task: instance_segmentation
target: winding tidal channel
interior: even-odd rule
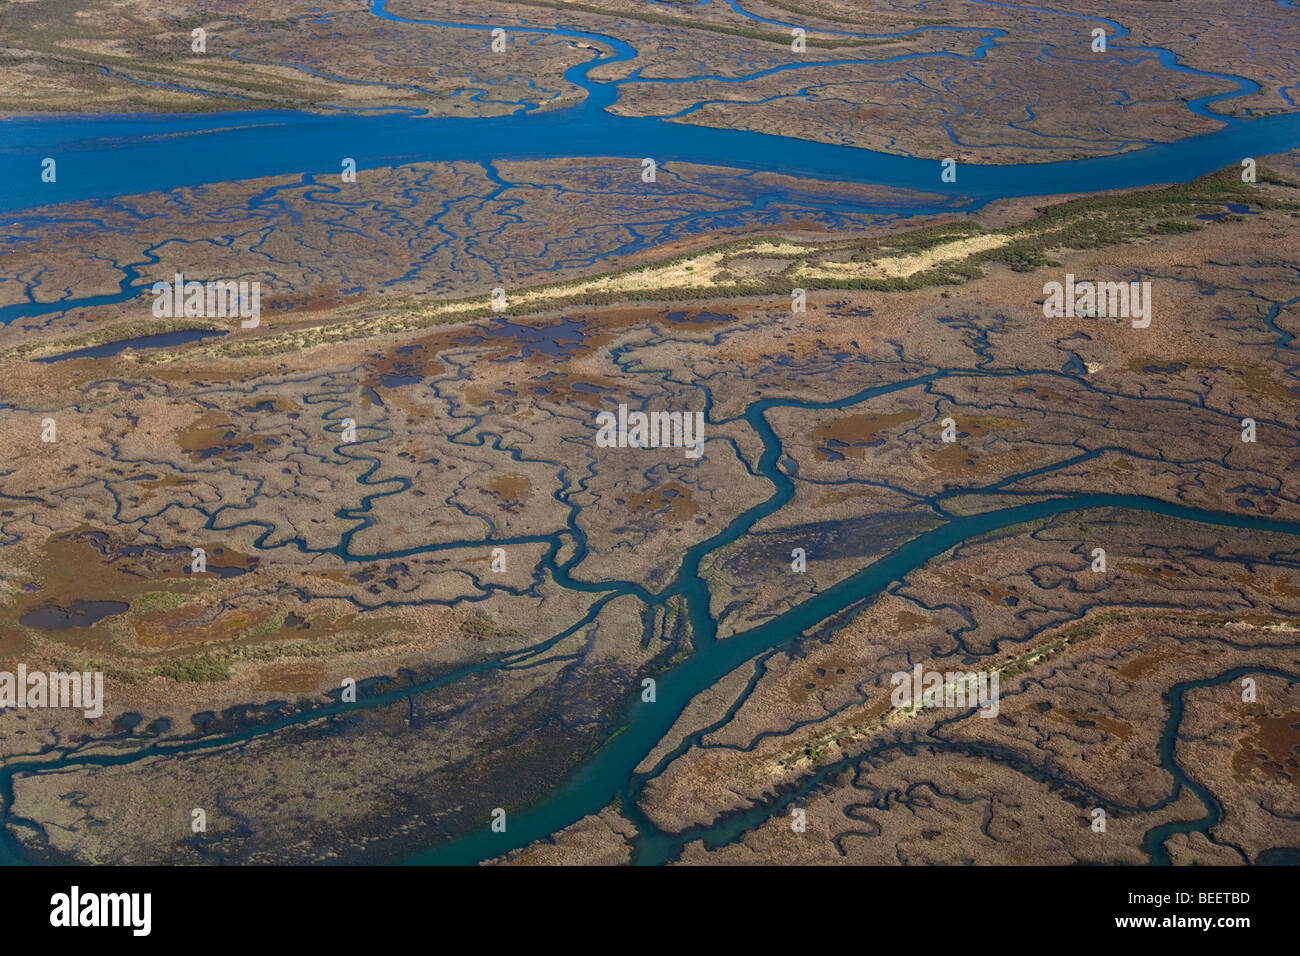
[[[343,154],[366,166],[461,160],[484,162],[599,156],[641,157],[917,190],[980,204],[1001,198],[1110,190],[1188,180],[1242,160],[1300,147],[1300,113],[1239,120],[1210,113],[1212,103],[1254,91],[1253,82],[1232,76],[1239,90],[1188,103],[1188,109],[1223,123],[1217,132],[1109,156],[1052,163],[962,167],[956,184],[941,185],[937,162],[770,135],[619,116],[607,110],[618,98],[619,83],[590,80],[592,67],[638,56],[629,44],[612,36],[514,24],[507,32],[559,34],[608,49],[565,75],[587,93],[584,102],[570,108],[473,119],[273,111],[210,115],[16,117],[0,121],[0,212],[15,213],[41,205],[282,174],[336,174]],[[657,594],[636,583],[579,581],[570,574],[588,555],[586,539],[573,519],[565,530],[535,539],[549,545],[542,566],[560,585],[601,595],[578,624],[522,650],[466,666],[431,680],[246,726],[235,732],[150,743],[133,752],[89,753],[101,740],[0,767],[0,796],[4,805],[0,863],[26,862],[13,830],[34,825],[12,815],[15,777],[81,767],[120,766],[152,758],[223,748],[356,710],[381,707],[440,690],[467,677],[532,661],[591,623],[610,600],[631,594],[649,608],[679,597],[686,604],[694,652],[656,675],[657,700],[645,704],[633,690],[615,731],[551,791],[511,814],[507,833],[493,833],[487,825],[443,843],[417,849],[408,863],[465,864],[489,859],[553,834],[620,799],[622,811],[639,829],[633,856],[637,863],[671,862],[689,840],[725,845],[851,763],[824,765],[774,802],[722,817],[710,825],[680,833],[663,833],[637,809],[641,788],[708,729],[680,742],[647,774],[635,769],[663,741],[690,701],[744,664],[791,646],[828,619],[855,610],[947,550],[990,533],[1076,511],[1117,509],[1218,526],[1240,535],[1266,532],[1300,536],[1300,523],[1200,510],[1136,495],[1082,494],[1034,500],[973,515],[954,515],[933,501],[936,525],[829,588],[761,625],[719,640],[700,566],[792,500],[795,488],[780,439],[766,416],[774,408],[841,409],[951,375],[1000,374],[966,369],[937,372],[820,403],[765,399],[751,403],[740,417],[763,444],[755,472],[771,484],[771,495],[735,518],[722,532],[688,549],[673,583]],[[1160,757],[1173,780],[1170,802],[1187,786],[1206,805],[1205,819],[1155,828],[1144,848],[1154,863],[1168,863],[1163,841],[1175,832],[1206,831],[1220,816],[1212,796],[1178,769],[1173,753],[1185,690],[1240,677],[1239,670],[1175,689]],[[385,19],[481,33],[492,27],[401,18],[374,0],[370,12]],[[58,185],[42,184],[34,173],[44,155],[59,157]],[[982,30],[976,58],[1008,37],[1005,30]],[[1132,47],[1147,52],[1168,68],[1193,73],[1166,50]],[[120,300],[110,296],[54,304],[59,311]],[[348,562],[396,556],[351,554],[346,539],[333,552]],[[1080,16],[1107,26],[1119,51],[1128,32],[1112,21]],[[5,321],[32,313],[28,306],[0,310]],[[368,521],[369,497],[349,516]],[[358,481],[378,485],[371,468]],[[124,282],[123,297],[141,292]],[[722,1],[749,17],[740,2]]]

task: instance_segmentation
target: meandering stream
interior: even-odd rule
[[[352,156],[361,167],[437,161],[539,160],[583,156],[625,157],[634,169],[642,157],[796,175],[820,180],[885,185],[936,194],[934,207],[909,207],[912,212],[938,211],[957,195],[974,207],[998,198],[1116,189],[1183,180],[1257,156],[1300,147],[1300,113],[1241,120],[1212,114],[1211,105],[1258,89],[1249,79],[1227,77],[1238,89],[1188,102],[1189,111],[1221,121],[1219,131],[1114,155],[1063,162],[961,167],[957,184],[942,185],[936,161],[776,136],[610,113],[621,85],[642,80],[597,82],[588,76],[594,66],[636,59],[636,50],[622,39],[577,29],[506,26],[509,32],[570,37],[607,50],[564,74],[586,93],[582,103],[563,109],[470,119],[276,111],[191,115],[26,117],[0,120],[1,212],[13,213],[42,205],[282,174],[337,175],[341,156]],[[670,860],[689,838],[723,843],[772,813],[767,807],[727,817],[712,826],[677,835],[655,832],[634,805],[644,781],[634,770],[663,739],[692,698],[747,662],[793,643],[819,623],[863,603],[952,547],[986,534],[1072,512],[1115,508],[1251,532],[1300,535],[1300,524],[1205,511],[1134,495],[1071,495],[947,519],[826,590],[764,623],[719,641],[700,563],[743,537],[792,498],[793,481],[780,466],[784,450],[765,413],[776,407],[839,409],[945,374],[935,374],[821,403],[762,400],[750,405],[741,416],[764,446],[755,471],[770,482],[773,494],[732,520],[723,531],[689,549],[671,586],[656,594],[633,582],[579,582],[571,574],[588,552],[576,520],[555,534],[526,539],[548,544],[542,568],[563,586],[601,593],[581,622],[526,649],[463,667],[422,684],[364,696],[355,704],[336,703],[204,738],[150,743],[131,753],[85,754],[85,749],[11,761],[0,769],[4,822],[19,828],[28,824],[12,816],[14,777],[82,766],[119,766],[161,755],[181,755],[230,745],[353,710],[380,707],[540,655],[592,623],[610,599],[631,594],[649,606],[678,596],[686,601],[695,652],[657,675],[657,701],[647,705],[632,691],[618,731],[551,791],[511,817],[505,835],[482,828],[412,854],[412,863],[470,863],[496,856],[554,833],[619,799],[645,833],[636,847],[639,863]],[[1158,828],[1148,835],[1146,850],[1155,862],[1168,862],[1163,841],[1175,832],[1206,829],[1218,819],[1210,798],[1177,768],[1170,742],[1160,756],[1180,786],[1190,786],[1207,805],[1206,819]],[[348,515],[362,521],[332,552],[345,560],[361,560],[347,549],[352,535],[368,525],[371,499],[404,490],[403,480],[374,478],[380,462],[375,462],[357,481],[393,487],[367,496]],[[975,52],[903,55],[887,63],[935,55],[981,58],[1009,34],[1001,29],[938,27],[925,30],[981,33]],[[132,270],[117,293],[58,302],[51,312],[121,301],[141,293]],[[487,32],[491,26],[408,19],[388,11],[386,0],[372,0],[372,13],[389,20],[471,32]],[[1114,44],[1113,50],[1136,50],[1155,57],[1168,69],[1225,79],[1184,67],[1170,51]],[[1165,741],[1176,734],[1184,689],[1234,678],[1235,672],[1176,688]],[[23,862],[23,855],[8,826],[0,829],[0,863]],[[41,183],[38,164],[45,155],[59,157],[58,183]],[[34,314],[35,303],[0,310],[0,321]],[[733,10],[766,24],[789,25],[752,15],[737,0],[724,0]],[[1128,32],[1114,21],[1077,15],[1104,24],[1120,42]],[[336,421],[337,406],[324,393],[324,421]],[[811,72],[843,60],[783,66]],[[212,514],[207,526],[230,528],[226,515]],[[809,777],[810,786],[836,770],[830,766]],[[364,441],[353,451],[338,453],[364,458]],[[568,544],[574,553],[561,564],[557,557]]]

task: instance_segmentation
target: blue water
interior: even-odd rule
[[[939,162],[760,133],[707,128],[653,119],[622,117],[595,109],[589,102],[571,109],[482,119],[299,113],[272,111],[196,116],[39,117],[4,120],[0,175],[8,186],[0,197],[0,212],[11,212],[47,203],[117,196],[236,179],[288,174],[337,176],[343,157],[354,157],[361,168],[424,162],[466,160],[481,163],[580,156],[623,157],[637,171],[642,157],[805,176],[823,180],[886,185],[986,202],[999,198],[1107,190],[1183,181],[1253,157],[1300,147],[1300,113],[1226,122],[1220,131],[1115,155],[1062,162],[992,166],[959,166],[956,184],[941,184]],[[58,182],[40,183],[40,161],[45,155],[58,159]],[[948,204],[938,202],[917,212],[940,212]]]
[[[226,334],[220,330],[196,329],[198,330],[179,330],[112,342],[73,350],[34,360],[41,363],[49,363],[80,358],[102,358],[117,354],[128,349],[145,349],[170,347]]]
[[[319,183],[334,182],[346,156],[363,168],[436,161],[473,161],[492,171],[497,160],[540,160],[586,156],[621,158],[636,175],[642,158],[790,174],[822,180],[899,187],[920,192],[905,199],[884,197],[870,208],[873,213],[919,215],[975,208],[997,198],[1106,190],[1181,181],[1258,156],[1300,147],[1300,112],[1248,119],[1218,117],[1211,105],[1259,90],[1251,80],[1187,68],[1167,49],[1122,46],[1128,31],[1117,22],[1084,14],[1061,14],[1109,30],[1109,54],[1157,59],[1164,68],[1220,81],[1237,89],[1189,100],[1187,110],[1223,124],[1218,131],[1118,154],[1059,162],[959,167],[956,184],[943,184],[938,161],[760,133],[715,129],[656,118],[623,117],[609,111],[626,84],[690,82],[699,78],[648,80],[636,69],[625,79],[601,83],[588,77],[594,66],[636,60],[638,51],[621,39],[576,29],[506,26],[509,42],[530,42],[543,35],[600,45],[607,50],[565,70],[565,79],[584,90],[585,100],[566,109],[542,111],[521,103],[511,116],[473,118],[413,116],[409,107],[390,113],[259,111],[199,115],[29,116],[0,120],[1,214],[71,200],[97,199],[225,181],[277,175],[319,177]],[[141,269],[159,261],[150,248],[138,260],[114,264],[122,273],[117,292],[79,298],[64,289],[55,301],[36,301],[37,283],[28,285],[23,301],[0,307],[0,323],[124,302],[140,294]],[[970,33],[981,38],[970,52],[930,52],[859,61],[820,57],[814,50],[796,61],[753,71],[748,78],[778,71],[812,72],[847,62],[890,62],[935,58],[980,59],[1000,43],[1014,41],[1003,28],[920,27],[897,34],[849,34],[862,37],[932,33],[969,44]],[[385,19],[481,35],[485,47],[492,26],[403,18],[386,10],[386,0],[371,0],[371,13]],[[40,181],[41,160],[56,158],[59,173],[54,184]],[[748,11],[739,0],[725,0],[733,10],[757,22],[787,26]],[[771,200],[797,201],[779,186],[770,186]],[[823,208],[838,212],[844,203],[831,197]],[[1040,9],[978,0],[983,6]],[[811,208],[807,197],[797,197],[798,206]],[[630,247],[593,258],[638,250]]]
[[[707,556],[724,551],[791,500],[795,484],[779,464],[784,454],[780,438],[766,418],[776,408],[844,409],[871,398],[936,380],[947,373],[931,372],[917,378],[871,387],[845,397],[818,402],[790,399],[756,399],[739,416],[764,446],[754,469],[772,485],[772,494],[735,518],[721,531],[689,549],[672,584],[657,593],[627,581],[583,582],[570,573],[588,557],[587,538],[573,520],[565,530],[531,539],[549,545],[541,566],[563,588],[602,594],[579,623],[528,648],[464,667],[417,685],[360,696],[355,705],[333,704],[262,722],[230,733],[146,745],[132,752],[85,756],[86,747],[0,766],[0,794],[8,815],[15,776],[81,766],[120,766],[157,756],[182,755],[268,735],[333,714],[391,705],[486,671],[515,666],[590,626],[605,605],[617,595],[634,595],[647,605],[661,605],[673,597],[685,598],[694,651],[687,659],[656,674],[658,700],[646,706],[634,695],[615,734],[553,789],[523,808],[513,808],[507,834],[493,833],[485,826],[447,842],[413,852],[412,863],[468,863],[492,857],[546,836],[622,797],[624,809],[647,835],[637,844],[640,863],[669,860],[687,839],[711,834],[674,835],[656,832],[636,809],[636,798],[644,781],[633,769],[659,743],[694,696],[757,655],[793,644],[810,628],[874,596],[950,548],[983,535],[1058,515],[1110,507],[1228,528],[1228,539],[1255,531],[1300,536],[1300,523],[1207,511],[1135,495],[1084,494],[1022,504],[967,516],[954,516],[903,543],[888,554],[769,621],[719,640],[701,567]],[[334,452],[372,463],[358,483],[393,487],[363,498],[361,506],[343,513],[368,528],[370,501],[409,487],[409,479],[375,479],[380,461],[341,447]],[[331,553],[350,562],[368,562],[463,546],[463,542],[374,555],[350,553],[351,530]],[[9,828],[0,830],[0,862],[21,862],[24,857]],[[323,417],[333,423],[347,404],[328,391],[307,401],[329,406]],[[745,825],[748,816],[722,820],[713,838]],[[371,426],[358,444],[385,438],[386,430]],[[292,540],[273,545],[308,550],[304,541]],[[566,543],[572,545],[571,556],[561,565],[557,560]],[[212,513],[206,526],[215,528],[224,508]],[[1158,859],[1157,833],[1151,837],[1153,858]],[[6,816],[8,824],[24,826],[21,820]],[[714,404],[706,388],[707,408]],[[263,550],[265,535],[254,546]]]
[[[473,119],[271,111],[179,116],[26,117],[0,121],[1,212],[11,212],[47,204],[282,174],[337,176],[343,156],[354,157],[360,168],[418,162],[467,160],[489,165],[497,160],[622,156],[636,172],[642,157],[798,175],[824,180],[894,186],[936,194],[933,206],[909,206],[909,212],[940,211],[958,196],[975,206],[998,198],[1104,190],[1180,181],[1257,156],[1300,147],[1300,114],[1242,120],[1223,117],[1218,131],[1113,156],[1052,163],[960,167],[957,184],[942,185],[935,161],[769,135],[618,116],[608,111],[625,84],[648,82],[635,74],[621,83],[600,83],[587,76],[596,64],[633,60],[637,51],[625,41],[581,30],[507,27],[512,41],[538,33],[599,43],[612,50],[565,73],[587,93],[583,103],[561,110],[520,109],[509,116]],[[585,582],[572,576],[588,552],[575,518],[563,532],[524,539],[548,544],[542,566],[562,588],[604,593],[578,625],[523,652],[475,664],[423,684],[265,722],[233,734],[143,747],[135,752],[85,756],[74,752],[11,763],[0,769],[0,794],[9,813],[15,775],[78,766],[110,766],[230,744],[349,710],[384,706],[490,669],[506,667],[585,628],[615,595],[630,594],[651,605],[679,596],[686,602],[696,652],[658,675],[658,701],[651,707],[630,701],[618,732],[555,788],[511,816],[508,836],[482,829],[413,854],[414,862],[472,862],[551,834],[620,797],[635,819],[636,765],[662,739],[691,698],[755,656],[797,640],[802,632],[878,593],[945,550],[981,534],[1063,513],[1100,508],[1121,508],[1238,529],[1300,535],[1300,525],[1208,512],[1135,496],[1079,495],[950,519],[771,621],[719,641],[701,565],[790,501],[794,484],[778,465],[784,452],[764,413],[778,405],[839,409],[892,386],[830,403],[755,401],[742,416],[765,447],[755,468],[773,487],[772,496],[735,518],[721,533],[689,549],[673,584],[656,594],[631,581]],[[371,426],[361,440],[335,454],[373,463],[357,482],[382,488],[341,514],[358,522],[329,553],[351,562],[350,538],[373,523],[368,513],[373,499],[406,490],[410,480],[376,478],[380,460],[366,458],[362,446],[384,430]],[[889,61],[937,57],[980,58],[1009,35],[1004,30],[984,29],[972,53],[925,53]],[[1211,117],[1213,105],[1256,89],[1247,79],[1227,78],[1237,89],[1188,102],[1190,112]],[[1222,80],[1181,65],[1169,50],[1112,45],[1112,51],[1154,57],[1165,68]],[[642,861],[667,859],[681,840],[660,834],[641,845]],[[9,828],[0,839],[0,863],[22,860]],[[40,182],[40,161],[48,155],[59,160],[57,184]],[[324,393],[325,421],[335,428],[343,400]],[[1101,18],[1067,14],[1105,26],[1116,41],[1128,34],[1120,24]],[[491,25],[409,21],[484,34]],[[779,69],[813,71],[837,60],[809,56],[811,61]],[[208,529],[236,527],[220,509],[207,517]],[[1166,832],[1152,833],[1147,850],[1159,861]],[[746,10],[741,0],[722,0],[742,15],[778,25]],[[34,302],[15,307],[20,314],[37,315],[50,309]],[[394,21],[383,0],[373,0],[372,13]],[[291,538],[274,546],[307,549],[303,541]],[[921,28],[960,36],[966,28]],[[59,305],[122,301],[112,296]],[[557,557],[570,542],[575,547],[564,564]],[[133,295],[129,273],[118,296]],[[410,552],[461,547],[453,542]],[[539,349],[564,346],[558,341],[536,344]],[[495,335],[515,334],[504,324]],[[262,550],[270,528],[255,543]]]
[[[1223,123],[1218,131],[1120,154],[1059,162],[960,167],[956,184],[941,183],[939,162],[761,133],[706,128],[659,119],[619,116],[607,110],[618,99],[620,82],[596,82],[587,76],[594,66],[636,59],[636,49],[618,38],[568,28],[515,27],[507,30],[511,38],[539,33],[599,44],[612,50],[566,70],[565,78],[583,89],[587,98],[570,108],[479,118],[262,111],[188,115],[18,117],[1,121],[0,174],[7,186],[0,198],[0,211],[10,212],[52,202],[107,197],[231,180],[285,174],[337,176],[343,157],[354,157],[361,168],[418,162],[550,159],[583,156],[624,157],[634,168],[643,157],[799,175],[825,180],[893,186],[986,202],[998,198],[1114,189],[1186,180],[1254,156],[1300,147],[1300,113],[1241,120],[1215,115],[1209,106],[1259,89],[1251,80],[1188,69],[1169,50],[1112,45],[1109,50],[1156,57],[1166,69],[1232,82],[1238,89],[1189,101],[1188,110]],[[387,19],[486,34],[492,26],[400,18],[386,11],[384,0],[372,0],[372,12]],[[40,182],[40,160],[48,156],[58,160],[57,183]],[[810,52],[808,61],[775,68],[813,70],[844,60],[820,59]],[[1005,32],[985,30],[989,35],[970,57],[981,57]],[[1119,40],[1128,32],[1112,21],[1077,15],[1107,25]],[[888,59],[893,62],[958,54],[923,53]],[[958,34],[962,28],[925,28]]]

